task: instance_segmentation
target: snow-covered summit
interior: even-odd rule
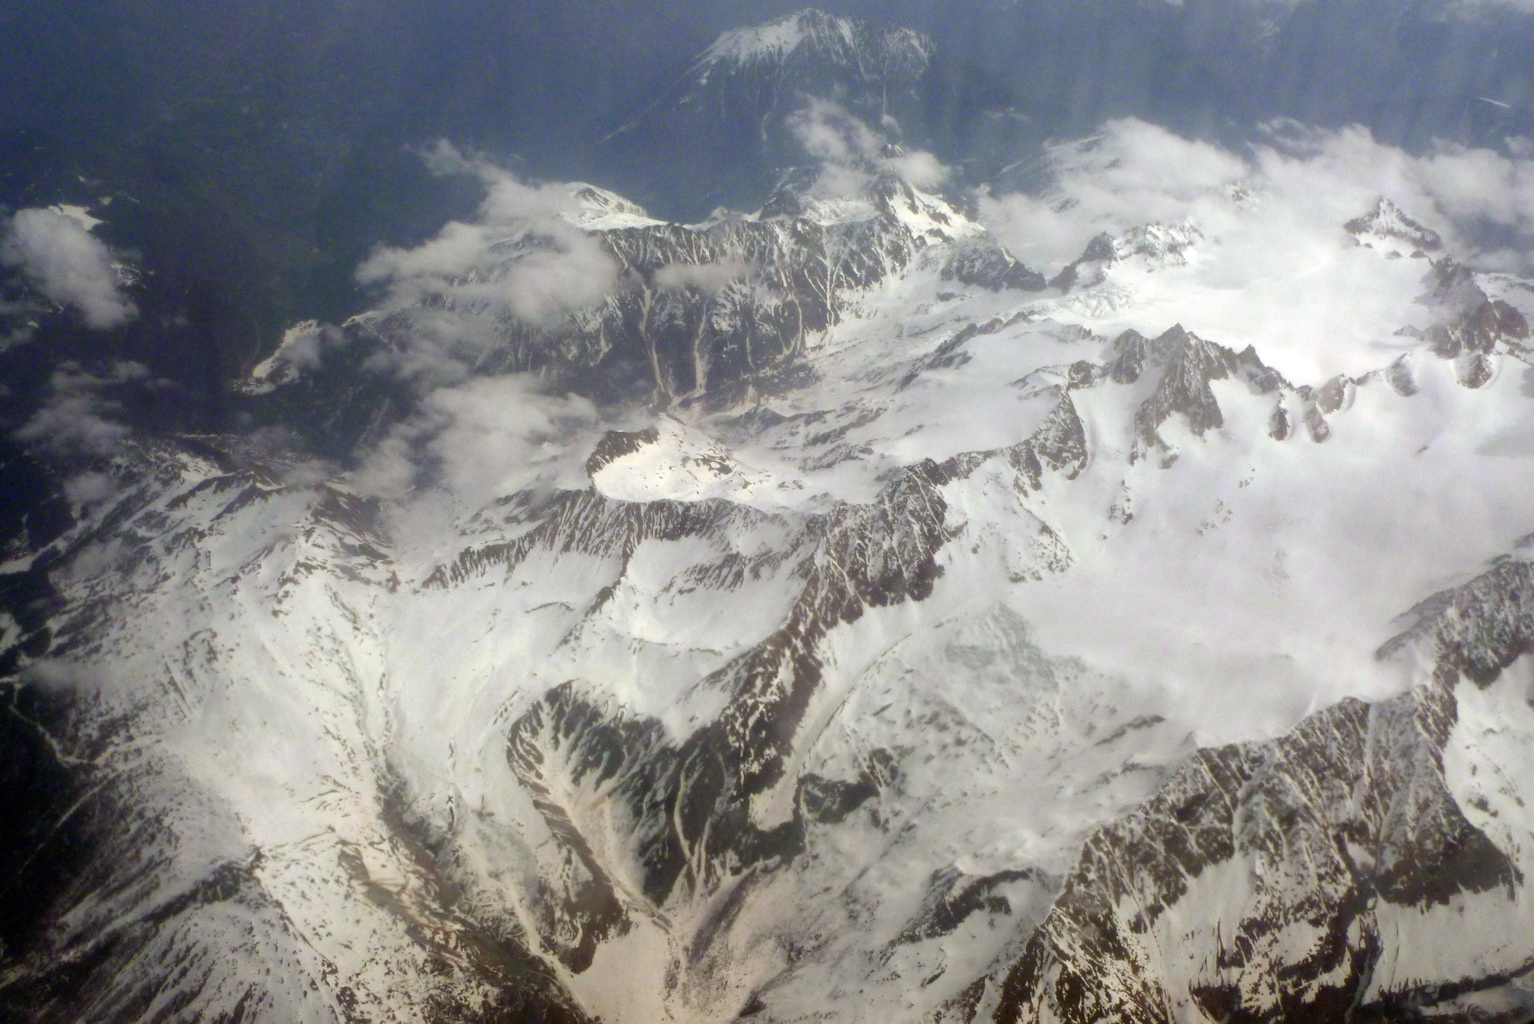
[[[1441,235],[1408,215],[1389,199],[1381,196],[1372,212],[1349,221],[1344,226],[1346,231],[1355,237],[1359,243],[1396,256],[1420,256],[1442,250],[1443,242]]]
[[[1509,1007],[1525,1007],[1534,827],[1526,809],[1534,715],[1528,705],[1529,561],[1495,559],[1527,534],[1527,323],[1480,292],[1482,277],[1441,263],[1445,332],[1404,336],[1365,373],[1287,380],[1257,348],[1180,327],[1174,306],[1141,309],[1143,331],[1056,321],[1057,297],[1030,288],[982,238],[916,240],[898,221],[822,225],[790,217],[600,232],[635,283],[601,340],[645,359],[707,336],[697,400],[604,423],[591,404],[500,373],[448,388],[379,443],[358,473],[306,475],[176,450],[149,453],[117,501],[0,585],[9,672],[82,694],[58,749],[91,753],[100,878],[129,869],[136,884],[67,894],[47,941],[16,964],[10,984],[49,985],[62,964],[84,964],[78,1018],[130,1024],[143,1000],[179,1001],[207,1020],[466,1019],[503,1003],[573,1024],[825,1019],[1080,1024],[1172,1004],[1186,1020],[1327,1018],[1326,1005],[1390,1008],[1474,985]],[[767,278],[724,261],[749,249],[782,262],[773,288],[801,290],[792,386],[709,386],[732,344],[762,344],[733,298]],[[375,495],[380,465],[405,451],[438,471],[392,504]],[[816,296],[839,245],[867,272]],[[1382,330],[1411,317],[1411,296],[1382,315]]]
[[[665,223],[652,217],[638,204],[609,190],[585,182],[574,182],[565,186],[571,198],[572,206],[560,216],[569,223],[588,231],[614,230],[624,228],[656,226]]]
[[[793,60],[871,71],[917,73],[925,68],[933,52],[928,38],[908,28],[878,29],[857,19],[837,17],[813,8],[808,8],[766,24],[726,31],[699,56],[692,73],[701,86],[717,73],[735,73],[764,66],[782,66]]]
[[[1522,1024],[1534,1008],[1534,820],[1533,565],[1518,545],[1530,532],[1530,281],[1354,243],[1343,223],[1374,200],[1373,188],[1314,212],[1230,188],[1248,169],[1215,153],[1189,202],[1147,204],[1171,159],[1129,183],[1131,201],[1059,234],[1070,276],[1048,284],[984,210],[938,194],[949,169],[887,140],[868,110],[793,92],[858,79],[876,53],[856,23],[809,12],[730,39],[699,79],[757,118],[772,110],[796,160],[758,209],[672,224],[593,184],[529,184],[472,160],[494,201],[415,248],[376,251],[364,279],[389,285],[375,309],[340,328],[300,323],[246,383],[253,408],[347,437],[344,465],[302,461],[279,429],[239,438],[179,438],[130,450],[72,532],[0,570],[0,727],[37,738],[38,761],[64,778],[59,820],[79,822],[82,884],[58,887],[36,938],[0,965],[0,1017],[18,1005],[25,1023],[543,1020],[549,1024],[807,1024],[828,1019],[913,1024],[1137,1024],[1431,1019]],[[1383,200],[1355,236],[1432,239]],[[1028,225],[1048,227],[1072,207],[1027,199]],[[1123,163],[1110,151],[1092,156],[1092,188]],[[883,79],[859,78],[877,113]],[[33,694],[70,698],[44,717]]]
[[[1133,227],[1117,235],[1102,233],[1092,239],[1079,258],[1066,266],[1050,283],[1064,292],[1087,285],[1101,284],[1106,278],[1110,267],[1131,260],[1142,271],[1151,273],[1164,268],[1187,266],[1189,259],[1189,252],[1203,237],[1203,233],[1191,220],[1173,224],[1152,223]]]

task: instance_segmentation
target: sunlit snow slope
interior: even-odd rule
[[[1046,290],[945,202],[899,185],[853,203],[688,227],[586,218],[586,233],[643,274],[645,245],[721,257],[755,237],[859,225],[865,266],[779,354],[799,371],[715,400],[612,415],[500,375],[446,388],[435,400],[458,418],[437,439],[449,470],[385,501],[358,475],[330,475],[229,439],[142,446],[115,467],[128,489],[55,546],[6,570],[48,605],[47,624],[6,617],[7,671],[64,706],[52,743],[84,780],[78,809],[93,858],[54,912],[46,940],[3,979],[36,1020],[455,1020],[494,1016],[665,1020],[1287,1020],[1528,1013],[1534,940],[1530,675],[1529,455],[1534,449],[1525,283],[1468,272],[1444,255],[1362,246],[1339,223],[1335,242],[1368,278],[1387,271],[1410,283],[1371,344],[1341,349],[1291,337],[1304,377],[1178,325],[1211,315],[1153,284],[1210,242],[1191,229],[1176,262],[1130,238],[1093,244],[1091,276]],[[473,395],[489,404],[545,401],[535,472],[465,485],[444,438],[470,421]],[[1400,236],[1398,211],[1384,205],[1352,232]],[[669,293],[718,310],[738,284]],[[526,443],[527,427],[499,425],[480,444]]]
[[[71,533],[0,567],[0,668],[9,731],[64,781],[34,857],[66,833],[70,862],[28,946],[0,950],[0,1010],[23,1022],[756,1021],[1023,1022],[1528,1021],[1534,1012],[1534,436],[1534,284],[1473,268],[1407,196],[1339,191],[1297,208],[1284,196],[1292,167],[1223,161],[1175,217],[1123,225],[1109,209],[1079,255],[1031,269],[996,240],[1037,239],[1070,204],[985,210],[994,232],[942,195],[932,158],[884,144],[842,108],[809,105],[796,130],[818,166],[788,173],[761,209],[672,225],[592,185],[534,186],[444,145],[428,157],[441,172],[479,175],[488,196],[478,216],[414,250],[379,250],[362,269],[380,305],[342,327],[299,325],[242,390],[357,443],[347,468],[298,455],[279,433],[128,441],[108,460]],[[793,52],[803,25],[785,23],[716,45],[717,60]]]

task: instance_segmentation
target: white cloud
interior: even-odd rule
[[[66,499],[74,506],[87,506],[96,504],[114,495],[117,490],[117,484],[109,474],[89,471],[77,475],[65,481],[63,488]]]
[[[449,222],[435,238],[412,249],[387,247],[378,250],[358,268],[357,277],[361,284],[388,283],[398,296],[407,289],[440,289],[448,286],[452,279],[467,274],[487,261],[491,242],[497,233],[483,225]]]
[[[130,384],[153,387],[164,383],[153,379],[145,366],[122,360],[114,364],[103,375],[86,372],[75,362],[62,363],[51,377],[48,397],[25,424],[11,433],[15,439],[67,464],[113,457],[132,430],[114,416],[122,409],[119,403],[100,394],[104,390]],[[64,497],[75,507],[93,506],[117,494],[117,484],[110,474],[91,469],[75,473],[63,481]]]
[[[364,368],[374,373],[391,374],[414,383],[423,390],[457,384],[472,375],[478,355],[492,348],[503,339],[502,326],[491,311],[468,309],[451,309],[426,305],[410,310],[408,334],[401,345],[378,350],[365,361]]]
[[[87,694],[96,689],[90,674],[81,666],[60,659],[46,658],[28,664],[22,671],[21,678],[24,683],[45,693],[54,694]]]
[[[264,360],[253,368],[245,384],[246,389],[254,393],[266,391],[279,384],[288,382],[302,372],[316,368],[322,363],[327,353],[345,346],[348,341],[347,335],[340,328],[314,320],[306,320],[292,325],[285,332],[276,349]]]
[[[711,263],[699,264],[667,264],[654,272],[653,281],[657,287],[667,290],[677,290],[696,289],[710,296],[716,295],[735,282],[747,276],[751,270],[751,265],[743,259],[728,259]]]
[[[438,389],[424,399],[416,416],[395,428],[372,452],[354,478],[358,488],[386,497],[402,498],[423,484],[432,484],[476,508],[492,498],[528,489],[560,485],[580,487],[585,483],[578,455],[586,447],[570,444],[573,437],[596,428],[599,413],[591,402],[575,395],[549,395],[533,374],[476,378],[456,387]]]
[[[1042,195],[1013,194],[983,198],[982,214],[987,224],[1022,260],[1054,269],[1079,256],[1089,240],[1103,231],[1115,235],[1137,225],[1193,220],[1206,231],[1240,219],[1266,235],[1283,225],[1335,238],[1341,224],[1367,210],[1384,195],[1453,241],[1464,256],[1474,256],[1474,238],[1489,225],[1534,237],[1534,160],[1511,139],[1507,153],[1447,146],[1421,157],[1376,141],[1365,127],[1317,131],[1289,121],[1268,125],[1267,140],[1243,156],[1208,143],[1186,139],[1135,118],[1108,122],[1096,137],[1054,146],[1049,155],[1056,184]]]
[[[313,369],[321,363],[326,350],[340,347],[346,343],[345,333],[335,326],[311,320],[295,324],[286,331],[278,350],[286,361],[298,370]]]
[[[113,365],[105,377],[87,372],[71,361],[61,364],[51,377],[49,397],[27,423],[13,432],[13,437],[24,443],[40,446],[54,454],[68,456],[105,456],[115,452],[120,441],[132,433],[127,426],[108,417],[120,408],[118,404],[97,394],[101,388],[149,379],[149,371],[139,363],[121,361]]]
[[[29,282],[52,301],[75,310],[90,328],[101,330],[122,326],[138,312],[121,290],[119,274],[106,245],[92,235],[78,218],[57,210],[30,208],[17,211],[6,227],[0,246],[0,263],[18,269]]]
[[[1463,13],[1472,13],[1489,8],[1509,8],[1515,11],[1528,14],[1534,14],[1534,0],[1459,0],[1459,10]]]
[[[429,168],[437,174],[473,174],[485,184],[486,194],[474,223],[450,222],[432,240],[411,249],[388,247],[375,251],[356,271],[359,283],[385,287],[388,305],[398,308],[440,298],[462,307],[506,313],[534,327],[549,328],[568,315],[601,302],[617,286],[619,267],[599,241],[564,218],[577,208],[570,187],[557,184],[530,184],[479,157],[466,155],[443,141],[424,155]]]
[[[942,185],[951,175],[951,169],[939,161],[935,155],[927,151],[917,150],[883,158],[885,164],[900,177],[916,188],[931,189]]]
[[[890,144],[886,138],[837,103],[814,97],[787,118],[788,127],[807,154],[824,165],[816,189],[827,198],[847,199],[856,197],[874,174],[882,172],[892,173],[916,188],[931,189],[939,186],[951,176],[951,170],[928,151],[908,151]]]
[[[153,377],[147,366],[131,361],[118,361],[97,372],[86,371],[75,361],[61,362],[50,377],[47,396],[25,424],[11,432],[11,437],[54,462],[55,467],[69,474],[62,479],[63,496],[78,510],[99,504],[119,493],[120,483],[114,476],[110,460],[121,453],[123,444],[133,433],[132,428],[120,418],[124,406],[111,395],[126,390],[153,390],[170,386],[166,380]]]
[[[23,298],[14,302],[0,297],[0,352],[27,342],[34,336],[37,325],[37,317],[46,312],[46,308],[39,300]]]
[[[1262,142],[1240,155],[1136,120],[1118,120],[1090,139],[1055,146],[1050,155],[1055,181],[1048,193],[982,197],[981,217],[1000,242],[1024,261],[1050,274],[1079,256],[1092,237],[1156,223],[1196,228],[1185,263],[1128,262],[1115,268],[1096,308],[1064,298],[1058,313],[1110,333],[1128,326],[1155,334],[1176,322],[1231,346],[1255,345],[1262,357],[1298,382],[1317,383],[1331,373],[1364,371],[1386,364],[1402,347],[1397,329],[1426,326],[1437,313],[1413,301],[1424,292],[1425,260],[1397,259],[1358,245],[1343,225],[1371,211],[1383,196],[1442,237],[1449,255],[1477,266],[1528,270],[1534,250],[1534,161],[1514,143],[1504,152],[1446,147],[1420,156],[1380,143],[1363,127],[1318,131],[1288,121],[1269,125]]]
[[[1109,122],[1097,136],[1052,147],[1049,156],[1057,181],[1051,192],[1037,196],[1020,193],[983,200],[982,214],[988,226],[1019,258],[1034,265],[1057,268],[1080,255],[1090,239],[1104,231],[1115,234],[1143,223],[1176,221],[1193,214],[1200,204],[1223,200],[1229,187],[1251,175],[1251,168],[1242,158],[1209,144],[1187,140],[1152,124],[1130,119]]]
[[[882,137],[839,104],[824,99],[812,98],[804,107],[789,116],[787,124],[797,140],[811,157],[828,162],[844,164],[876,158],[884,142]]]
[[[102,414],[113,412],[114,404],[100,399],[89,391],[83,389],[58,391],[21,427],[14,432],[14,436],[25,443],[36,443],[60,453],[87,455],[108,455],[115,451],[118,443],[130,433],[128,427]]]

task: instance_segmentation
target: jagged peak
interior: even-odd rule
[[[1441,250],[1443,246],[1441,235],[1408,215],[1389,199],[1381,196],[1372,211],[1345,224],[1344,229],[1358,240],[1360,244],[1398,255],[1419,254]]]
[[[826,188],[819,167],[797,167],[784,172],[764,206],[753,216],[764,220],[783,218],[801,219],[824,227],[885,218],[897,221],[916,236],[939,242],[979,238],[985,230],[942,196],[914,186],[889,168],[873,167],[862,173],[859,181],[856,174],[847,176],[857,187],[845,188],[847,181],[839,181],[836,188]]]
[[[1152,223],[1134,227],[1113,239],[1113,250],[1115,258],[1124,259],[1138,255],[1160,262],[1170,264],[1186,263],[1186,251],[1204,237],[1202,231],[1191,221],[1185,220],[1174,224]]]
[[[736,69],[770,63],[782,63],[795,54],[809,53],[838,65],[856,66],[863,62],[858,59],[874,52],[905,57],[923,67],[930,58],[933,47],[926,37],[910,29],[876,29],[857,19],[837,17],[815,8],[806,8],[768,23],[726,31],[701,54],[694,67],[700,78],[705,81],[716,66]]]
[[[570,223],[587,231],[597,231],[661,225],[665,222],[652,217],[638,204],[612,191],[584,182],[570,182],[565,187],[573,201],[572,208],[561,216]]]
[[[1534,561],[1524,539],[1490,568],[1462,585],[1433,594],[1402,616],[1412,624],[1378,650],[1377,657],[1384,660],[1418,647],[1436,660],[1442,669],[1464,674],[1484,688],[1497,678],[1501,672],[1534,647]]]
[[[1154,222],[1133,227],[1117,235],[1104,231],[1093,237],[1088,243],[1081,256],[1061,270],[1050,282],[1051,286],[1067,292],[1075,287],[1100,283],[1108,266],[1137,257],[1149,268],[1185,265],[1188,261],[1186,253],[1205,236],[1192,221],[1185,220],[1171,224]]]
[[[1008,250],[986,235],[959,245],[944,263],[942,273],[944,280],[956,280],[964,284],[977,285],[993,291],[1009,288],[1038,292],[1047,286],[1043,275],[1020,261]]]

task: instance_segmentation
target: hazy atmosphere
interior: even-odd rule
[[[416,0],[8,0],[0,16],[0,1020],[20,1024],[753,1023],[986,1024],[1530,1024],[1534,1010],[1534,9],[1526,0],[942,0],[838,3]]]

